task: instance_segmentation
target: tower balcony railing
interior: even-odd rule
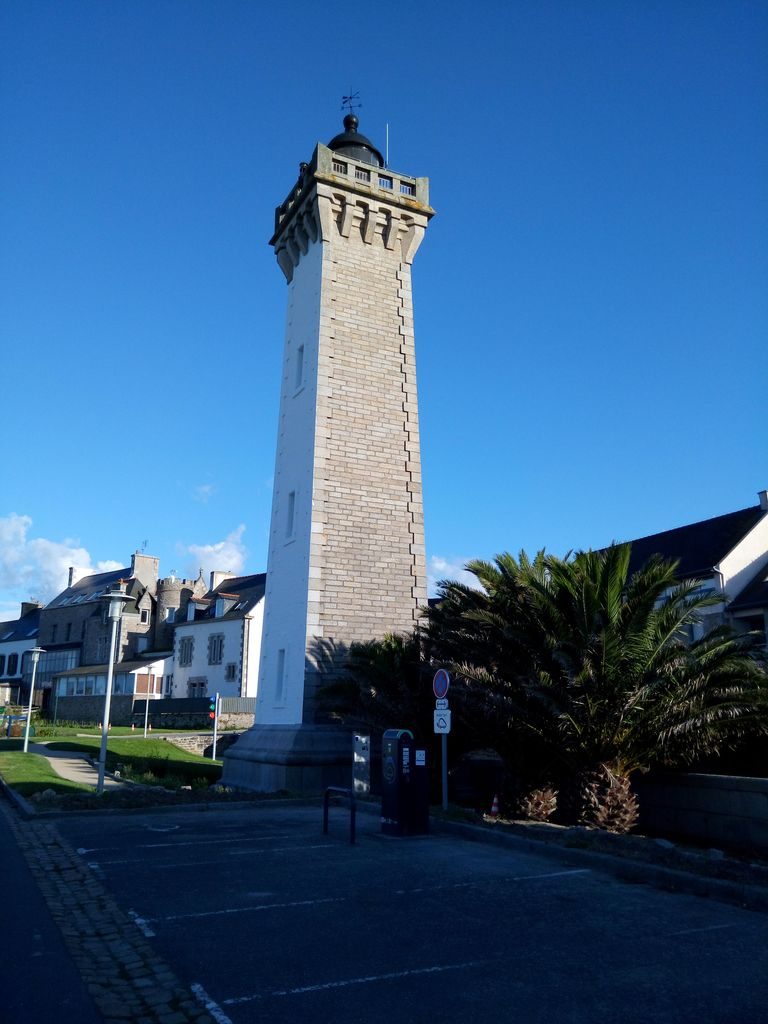
[[[283,203],[275,211],[275,235],[281,226],[291,215],[316,176],[334,179],[345,178],[356,186],[365,186],[374,194],[378,191],[390,196],[417,203],[428,208],[428,179],[416,178],[394,172],[387,168],[380,168],[345,156],[341,157],[324,146],[318,145],[309,164],[302,164],[299,179]]]

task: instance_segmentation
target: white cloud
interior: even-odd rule
[[[198,485],[193,491],[194,499],[202,503],[207,503],[211,497],[216,493],[216,486],[210,483]]]
[[[89,552],[76,540],[68,539],[57,541],[29,536],[33,522],[30,516],[12,513],[0,518],[0,617],[15,618],[19,615],[19,601],[31,599],[47,602],[67,586],[69,566],[75,566],[91,572],[120,568],[122,564],[114,562],[100,562],[93,566]]]
[[[429,557],[427,577],[428,581],[428,593],[430,597],[436,596],[438,582],[445,579],[460,582],[474,589],[481,589],[475,576],[466,570],[465,566],[469,559],[463,558],[448,558],[438,555],[433,555]]]
[[[247,553],[242,537],[245,531],[245,525],[241,524],[222,541],[208,544],[191,544],[185,547],[179,546],[180,553],[188,557],[188,574],[196,577],[198,572],[201,568],[205,577],[213,570],[231,571],[236,574],[242,573]]]

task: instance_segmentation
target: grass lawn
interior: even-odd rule
[[[0,751],[0,772],[5,782],[23,796],[27,797],[41,790],[50,789],[59,794],[89,793],[93,791],[91,787],[63,779],[58,775],[43,756],[3,747]]]
[[[183,785],[204,788],[220,780],[222,763],[189,752],[161,739],[125,738],[109,737],[107,749],[107,771],[119,770],[123,778],[144,784],[177,788]],[[69,741],[56,741],[46,744],[52,750],[71,750],[86,751],[97,757],[100,747],[100,738],[80,737]]]

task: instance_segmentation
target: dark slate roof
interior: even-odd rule
[[[229,601],[234,601],[234,605],[222,616],[218,617],[219,621],[242,618],[264,597],[266,584],[266,572],[242,577],[234,577],[223,580],[216,589],[208,591],[202,599],[192,599],[206,601],[207,607],[196,612],[194,621],[208,621],[216,618],[216,598],[225,596]]]
[[[729,605],[729,611],[735,611],[768,607],[768,566],[761,569]]]
[[[682,578],[707,575],[767,513],[758,505],[703,521],[631,541],[630,573],[636,571],[655,553],[665,558],[679,560],[678,576]]]
[[[127,581],[132,579],[132,569],[128,567],[112,571],[86,576],[72,586],[67,588],[49,603],[46,608],[51,609],[80,604],[98,599],[102,594],[120,581]],[[133,588],[129,587],[127,592],[133,596]]]
[[[0,642],[29,641],[36,640],[39,631],[40,615],[41,608],[36,608],[18,619],[0,622]]]

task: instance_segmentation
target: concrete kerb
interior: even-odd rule
[[[752,882],[722,879],[632,858],[631,854],[623,856],[571,845],[574,837],[564,830],[562,839],[520,836],[499,831],[495,825],[489,827],[431,818],[434,833],[459,836],[468,840],[524,850],[578,866],[589,865],[630,883],[646,884],[659,889],[712,898],[758,911],[768,911],[768,887]],[[584,829],[583,843],[588,844],[590,840],[589,830]]]

